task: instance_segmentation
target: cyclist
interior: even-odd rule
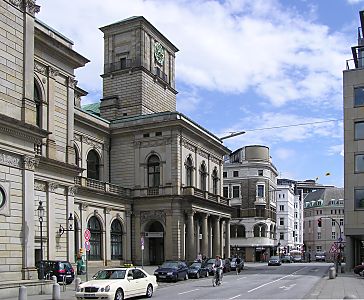
[[[217,254],[213,265],[212,267],[215,269],[215,275],[213,279],[213,286],[218,285],[220,285],[222,280],[223,264],[221,257],[218,255]]]

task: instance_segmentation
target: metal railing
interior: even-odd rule
[[[230,205],[229,198],[223,197],[219,195],[211,193],[207,191],[204,191],[194,187],[190,186],[186,187],[183,187],[183,195],[192,195],[196,197],[205,199],[209,201],[215,202],[229,206]]]

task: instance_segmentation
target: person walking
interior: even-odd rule
[[[237,256],[235,262],[236,260],[236,273],[237,275],[240,274],[241,270],[241,260],[239,256]]]

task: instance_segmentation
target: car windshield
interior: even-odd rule
[[[173,261],[171,262],[164,262],[162,266],[160,267],[163,268],[178,268],[178,262]]]
[[[94,279],[98,280],[111,279],[124,279],[126,271],[124,270],[103,270],[98,272],[97,272],[94,277]]]
[[[215,259],[209,259],[207,262],[207,264],[214,264],[215,263]]]
[[[196,262],[192,264],[191,264],[190,268],[200,268],[201,267],[201,263],[196,263]]]
[[[273,256],[269,259],[274,260],[279,260],[279,257],[277,256]]]
[[[326,254],[323,252],[317,252],[316,255],[320,256],[324,256]]]
[[[289,259],[290,259],[290,256],[284,256],[284,258]]]

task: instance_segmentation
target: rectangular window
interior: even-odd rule
[[[311,227],[311,220],[309,220],[309,227]]]
[[[362,154],[359,154],[355,155],[355,172],[364,172],[364,155]]]
[[[284,225],[284,218],[280,218],[280,225]]]
[[[223,172],[223,178],[227,178],[227,172]]]
[[[258,176],[263,176],[263,170],[258,170]]]
[[[364,189],[355,189],[354,194],[355,207],[359,209],[363,209],[364,207]]]
[[[145,138],[150,136],[149,133],[144,133],[143,136]]]
[[[258,185],[257,188],[257,193],[258,197],[264,197],[264,185]]]
[[[344,225],[344,219],[340,219],[339,223],[341,227],[342,226]]]
[[[361,122],[355,122],[354,125],[355,123],[354,132],[354,136],[355,140],[357,140],[364,139],[364,121],[359,121]]]
[[[359,106],[364,105],[364,87],[356,87],[358,88],[354,88],[354,106]]]
[[[156,131],[155,136],[162,136],[162,132],[157,132]]]
[[[316,246],[316,252],[322,252],[322,246]]]
[[[229,188],[225,186],[223,188],[223,197],[227,198],[230,196],[228,195],[229,189],[228,191]]]
[[[297,231],[298,227],[298,223],[296,221],[294,224],[294,227]]]
[[[335,227],[336,224],[335,220],[332,220],[332,227]]]
[[[284,205],[280,205],[280,211],[284,211]]]
[[[239,177],[239,171],[233,171],[233,177]]]
[[[296,212],[295,211],[294,216],[297,220],[298,216],[298,213]]]
[[[317,239],[321,239],[321,232],[317,232]]]
[[[233,186],[233,198],[239,198],[240,194],[239,196],[239,186]]]
[[[332,235],[331,237],[334,241],[336,238],[336,232],[332,232]]]
[[[284,232],[280,232],[280,240],[284,240]]]

